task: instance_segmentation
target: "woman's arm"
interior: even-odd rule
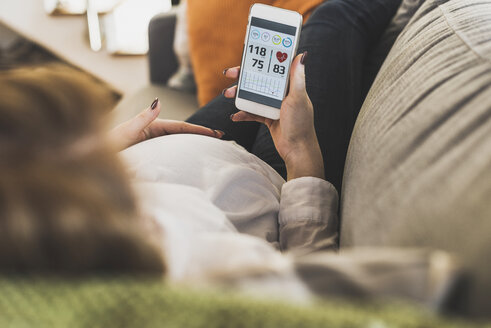
[[[140,142],[156,137],[174,134],[198,134],[217,138],[221,138],[224,134],[222,131],[214,130],[201,126],[179,121],[157,119],[161,109],[161,104],[159,100],[155,99],[150,106],[133,118],[119,125],[109,132],[110,141],[114,146],[116,150],[120,151]]]
[[[294,60],[291,70],[289,93],[282,104],[279,120],[273,120],[241,111],[231,116],[232,121],[256,121],[267,125],[271,133],[275,146],[286,165],[288,182],[283,185],[281,195],[279,217],[280,234],[279,241],[282,250],[303,253],[324,249],[336,249],[338,236],[338,195],[336,189],[328,182],[324,180],[324,163],[314,127],[313,107],[306,91],[304,62],[306,58],[306,52]],[[238,79],[240,67],[235,67],[225,71],[225,76]],[[225,90],[224,94],[228,99],[236,96],[237,86]]]
[[[288,181],[282,186],[281,194],[279,216],[279,234],[280,250],[292,252],[297,255],[301,255],[315,251],[324,250],[337,250],[338,246],[338,195],[334,186],[327,181],[312,177],[303,177]]]

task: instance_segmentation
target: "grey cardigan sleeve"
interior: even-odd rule
[[[332,184],[322,179],[311,177],[304,177],[289,181],[283,185],[281,192],[279,219],[279,236],[280,248],[283,252],[287,251],[299,255],[321,250],[337,250],[338,246],[338,195],[336,190]]]

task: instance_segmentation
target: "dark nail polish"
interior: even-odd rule
[[[235,114],[231,114],[230,117],[230,118],[232,121]]]
[[[307,57],[308,53],[309,52],[305,51],[302,56],[300,62],[300,63],[304,65],[306,57]]]
[[[222,90],[222,95],[225,95],[225,93],[227,90],[227,88],[226,88]]]
[[[229,69],[228,68],[223,71],[223,75],[227,75],[226,74]]]
[[[158,98],[154,98],[156,99],[152,102],[151,107],[152,110],[155,109],[159,101],[159,100]]]

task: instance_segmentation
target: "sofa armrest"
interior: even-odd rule
[[[154,16],[149,24],[149,51],[148,55],[150,74],[150,79],[152,83],[165,84],[172,75],[177,71],[178,65],[177,59],[173,49],[175,25],[176,25],[176,11],[174,7],[171,11]]]

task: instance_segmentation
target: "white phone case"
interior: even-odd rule
[[[292,11],[261,4],[254,4],[250,10],[248,26],[244,42],[244,48],[242,58],[241,70],[239,78],[238,87],[235,103],[238,109],[275,120],[280,119],[280,109],[264,103],[273,103],[278,106],[284,98],[288,90],[289,79],[291,64],[298,48],[298,41],[301,30],[303,18],[299,13]],[[246,55],[249,50],[253,53],[250,47],[251,30],[253,17],[257,21],[261,21],[270,26],[286,25],[296,28],[293,43],[290,37],[283,37],[282,39],[280,35],[286,36],[290,35],[279,32],[275,35],[275,30],[271,30],[255,26],[258,42],[262,42],[269,52],[271,49],[269,61],[264,56],[255,58],[252,53],[248,58]],[[251,72],[246,65],[246,59],[252,59],[256,65],[259,61],[259,67],[264,67],[268,66],[268,70],[267,74],[260,72]],[[286,61],[285,72],[281,78],[282,82],[279,82],[280,78],[275,77],[271,72],[271,65],[274,60],[276,62],[274,69],[283,66],[284,61]],[[285,47],[289,45],[291,48],[290,56],[288,56],[288,51],[283,52],[281,46]],[[265,94],[266,90],[272,90],[273,97],[269,97]],[[249,99],[245,99],[244,94],[248,95]],[[247,91],[244,87],[248,87]]]

